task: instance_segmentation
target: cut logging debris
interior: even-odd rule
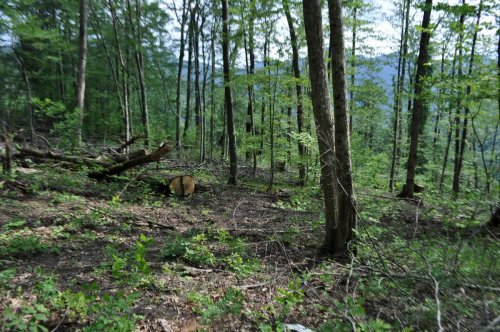
[[[195,188],[195,182],[193,177],[188,175],[184,175],[182,176],[177,176],[170,180],[169,189],[170,194],[174,194],[175,196],[179,196],[183,197],[191,195],[194,192]]]
[[[24,157],[29,156],[44,159],[49,159],[63,161],[91,166],[99,166],[106,167],[102,170],[89,172],[87,176],[99,180],[103,180],[111,176],[120,174],[126,170],[137,166],[152,162],[158,162],[168,153],[172,151],[172,147],[169,142],[165,142],[155,151],[150,153],[146,150],[141,150],[133,152],[127,155],[119,155],[111,157],[119,163],[113,164],[97,159],[79,156],[68,156],[51,151],[44,151],[23,147],[18,149],[18,156]],[[142,177],[138,179],[159,188],[158,190],[168,195],[173,195],[181,197],[185,197],[194,193],[195,189],[195,182],[193,177],[189,175],[183,175],[168,178],[168,184],[160,183],[150,177]]]
[[[147,154],[131,159],[125,161],[111,166],[99,171],[90,172],[89,177],[99,180],[102,180],[110,176],[117,175],[128,169],[147,163],[160,161],[166,154],[172,151],[172,146],[167,142],[163,142],[157,150],[151,153]]]
[[[68,156],[55,152],[49,150],[45,151],[24,147],[17,148],[18,152],[17,156],[26,157],[24,156],[29,156],[42,159],[49,159],[87,165],[90,166],[95,166],[97,165],[105,167],[111,167],[112,165],[110,163],[96,159],[77,156]]]

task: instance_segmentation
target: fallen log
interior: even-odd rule
[[[16,156],[20,156],[22,157],[29,156],[44,159],[50,159],[60,161],[64,161],[78,164],[82,164],[90,166],[98,166],[109,167],[112,165],[109,163],[101,160],[83,157],[77,156],[68,156],[58,153],[51,151],[44,151],[36,149],[31,149],[26,147],[18,148],[18,152]]]
[[[139,150],[131,152],[128,154],[120,154],[112,155],[111,158],[115,161],[113,162],[119,163],[123,162],[127,160],[135,159],[135,158],[147,155],[149,152],[148,150],[142,149],[143,150]]]
[[[124,161],[124,162],[113,165],[105,169],[100,171],[90,172],[89,177],[99,180],[102,180],[110,176],[119,174],[128,169],[147,163],[160,161],[163,156],[172,151],[172,147],[169,143],[165,142],[155,151],[146,155]]]

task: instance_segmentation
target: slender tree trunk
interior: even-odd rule
[[[426,106],[423,94],[427,69],[424,67],[428,59],[428,48],[430,40],[430,33],[428,29],[430,24],[430,19],[432,7],[432,0],[426,0],[423,18],[422,29],[417,65],[414,98],[411,127],[411,135],[410,148],[408,160],[406,182],[401,193],[400,192],[399,197],[412,198],[414,197],[415,174],[417,163],[417,157],[418,143],[421,127],[423,123],[423,113]]]
[[[127,1],[129,21],[134,40],[134,57],[137,70],[137,78],[139,90],[139,97],[141,113],[141,117],[144,133],[144,144],[146,148],[149,148],[149,119],[145,79],[142,46],[142,37],[140,19],[141,21],[141,0],[135,0],[135,23],[132,14],[133,11],[130,0]]]
[[[450,100],[448,103],[448,117],[449,119],[446,145],[445,152],[441,174],[439,182],[439,191],[443,193],[443,187],[444,183],[445,173],[447,165],[453,130],[453,124],[452,103]],[[457,56],[457,52],[459,47],[458,43],[455,48],[452,64],[452,69],[451,76],[454,81],[455,78],[455,72]]]
[[[185,31],[184,27],[186,23],[187,19],[187,10],[186,8],[187,4],[186,0],[183,0],[182,9],[182,15],[180,23],[180,37],[179,56],[177,74],[176,99],[176,127],[175,142],[175,146],[178,150],[181,146],[181,134],[180,136],[181,128],[180,124],[181,122],[181,98],[182,74],[184,57],[185,49]]]
[[[301,74],[300,69],[299,60],[298,43],[294,25],[289,6],[289,0],[283,0],[282,2],[289,29],[292,48],[292,66],[296,83],[297,111],[297,128],[299,135],[303,133],[303,98],[302,85],[300,81]],[[306,149],[301,137],[298,141],[299,163],[299,185],[301,186],[305,185],[306,169],[302,159],[305,159]]]
[[[19,66],[24,82],[26,86],[26,94],[27,102],[26,107],[28,114],[29,123],[30,131],[30,139],[32,144],[34,144],[35,133],[34,124],[34,117],[32,103],[32,89],[29,74],[26,67],[23,62],[22,58],[16,50],[14,50],[14,56]]]
[[[442,113],[442,103],[440,100],[437,106],[438,106],[435,123],[434,131],[433,144],[433,145],[434,150],[439,139],[440,130],[439,128],[439,124]],[[444,79],[444,74],[445,74],[444,70],[445,58],[447,47],[446,45],[443,45],[442,49],[441,60],[440,73],[440,77]],[[438,98],[442,98],[443,96],[443,90],[441,87],[438,91]]]
[[[335,193],[337,188],[334,170],[335,149],[334,128],[334,122],[330,110],[327,71],[324,59],[324,46],[321,7],[320,0],[302,0],[303,7],[304,23],[306,35],[308,52],[309,72],[311,84],[311,97],[315,122],[317,129],[317,137],[320,157],[321,183],[324,199],[326,226],[325,238],[323,243],[322,250],[328,252],[335,252],[335,248],[340,246],[343,252],[344,243],[336,243],[337,215],[337,199]]]
[[[352,132],[353,124],[353,120],[352,111],[354,108],[355,81],[356,65],[356,48],[357,26],[357,16],[358,4],[355,2],[353,2],[353,6],[354,6],[352,14],[352,34],[351,57],[351,70],[352,70],[350,79],[351,83],[349,96],[349,100],[351,107],[351,111],[349,117],[349,127],[350,135]]]
[[[400,125],[400,106],[402,105],[400,102],[401,98],[400,91],[400,86],[402,83],[401,75],[402,67],[403,53],[403,49],[405,41],[405,8],[408,1],[404,0],[402,9],[401,18],[401,22],[400,45],[398,61],[397,74],[397,78],[393,81],[394,89],[394,110],[393,133],[393,148],[391,165],[390,178],[389,188],[390,192],[394,192],[394,187],[396,174],[396,170],[398,155],[398,148],[400,144],[398,137],[398,129]]]
[[[80,15],[79,22],[80,20],[79,35],[79,56],[77,77],[76,102],[76,106],[80,114],[79,119],[79,123],[77,129],[77,145],[80,146],[82,142],[82,132],[84,113],[85,82],[85,77],[87,58],[87,30],[88,8],[87,0],[80,0]]]
[[[183,138],[187,136],[187,132],[190,126],[190,122],[191,114],[190,110],[191,106],[190,104],[191,100],[191,88],[193,52],[194,30],[194,23],[196,12],[195,14],[195,9],[191,10],[191,15],[188,32],[188,59],[187,80],[186,103],[185,125],[184,126]]]
[[[260,147],[259,154],[262,154],[264,150],[264,139],[265,129],[264,125],[265,121],[266,103],[265,98],[265,94],[262,94],[261,118],[260,121]],[[269,39],[268,33],[266,31],[265,36],[265,38],[263,50],[263,58],[264,56],[263,63],[263,70],[267,70],[266,69],[269,65],[268,61]]]
[[[453,190],[454,194],[458,194],[460,190],[460,177],[462,168],[463,160],[465,149],[467,143],[468,125],[468,121],[470,110],[468,106],[465,106],[464,112],[464,116],[462,132],[461,138],[459,143],[460,147],[455,169],[453,181]],[[475,54],[475,50],[477,39],[477,29],[475,29],[472,42],[470,60],[469,59],[468,77],[471,77],[473,66]],[[476,27],[479,27],[482,9],[482,0],[479,2],[478,9],[476,19]],[[471,85],[467,84],[465,95],[465,99],[469,97],[471,93]],[[465,5],[465,0],[463,0],[461,4]]]
[[[203,29],[206,19],[205,15],[202,11],[201,20],[201,27],[200,32],[202,44],[202,62],[203,74],[202,91],[201,95],[202,99],[202,106],[200,109],[200,130],[199,145],[200,145],[199,152],[199,160],[202,164],[206,159],[206,97],[206,90],[208,71],[208,65],[206,60],[205,35]]]
[[[110,9],[112,16],[112,20],[114,35],[115,45],[117,53],[116,54],[116,74],[115,74],[117,82],[121,78],[121,84],[120,84],[122,91],[123,99],[122,103],[123,107],[122,112],[123,110],[124,140],[126,141],[130,140],[132,133],[129,98],[130,96],[129,85],[128,60],[124,57],[121,46],[118,31],[118,19],[115,6],[110,0],[108,0],[108,5]],[[102,36],[103,41],[105,36]],[[98,20],[96,20],[96,21],[98,25]],[[120,75],[120,69],[121,71],[121,77]]]
[[[212,29],[211,44],[211,85],[211,103],[210,126],[210,158],[212,161],[213,157],[214,132],[215,130],[215,111],[216,107],[215,102],[215,50],[216,28],[216,18],[214,15],[214,21]]]
[[[338,186],[339,190],[337,194],[338,212],[336,223],[337,223],[334,238],[335,242],[330,244],[335,253],[346,255],[350,251],[355,251],[348,247],[349,243],[355,236],[356,224],[356,202],[354,194],[350,148],[349,119],[345,68],[344,49],[345,51],[344,40],[342,10],[341,0],[328,0],[330,27],[330,42],[332,49],[332,56],[331,60],[333,84],[334,108],[335,134],[335,144],[336,162],[335,167],[337,171]]]
[[[199,16],[198,11],[199,13],[198,3],[196,3],[195,11],[196,15],[194,18],[194,28],[193,30],[194,34],[193,39],[194,37],[194,60],[195,82],[194,86],[195,90],[195,122],[197,134],[197,138],[199,139],[200,133],[200,125],[201,119],[200,115],[201,111],[201,102],[200,79],[200,64],[199,60],[200,56],[199,39],[200,35],[199,30]]]
[[[271,96],[271,90],[269,91],[270,95],[269,114],[269,130],[270,138],[269,136],[270,150],[270,179],[267,191],[272,192],[274,184],[275,172],[276,168],[275,155],[275,136],[274,131],[275,111],[277,88],[277,77],[275,77],[274,88],[273,86],[272,97]],[[279,76],[279,67],[277,64],[276,69],[276,76]],[[269,72],[269,80],[271,78]]]
[[[244,34],[245,58],[246,71],[248,79],[247,90],[248,101],[247,106],[246,133],[248,137],[252,137],[255,135],[254,120],[254,85],[253,81],[255,66],[254,43],[254,26],[255,4],[255,0],[251,0],[249,4],[250,7],[248,21],[248,46],[247,43],[246,34]],[[246,160],[255,159],[256,157],[255,150],[253,147],[246,151]],[[245,22],[244,12],[242,10],[242,21]],[[244,25],[242,30],[246,32]]]
[[[226,113],[227,121],[227,128],[229,144],[230,168],[230,176],[228,182],[230,184],[237,185],[237,156],[234,124],[233,115],[233,106],[231,86],[230,64],[229,59],[229,43],[230,39],[229,30],[228,5],[228,0],[222,0],[222,10],[223,32],[222,40],[223,58],[223,69],[224,73],[225,95]]]

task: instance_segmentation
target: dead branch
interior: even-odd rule
[[[116,148],[116,152],[120,153],[124,152],[127,148],[128,147],[133,144],[138,140],[144,137],[144,135],[140,134],[142,135],[137,135],[133,137],[127,141],[122,144],[117,150]]]
[[[89,173],[89,177],[99,180],[102,180],[110,176],[119,174],[128,169],[144,164],[152,162],[158,162],[164,156],[171,151],[172,151],[172,147],[169,143],[165,142],[155,151],[146,155],[138,157],[133,159],[127,160],[121,163],[113,165],[103,170]]]

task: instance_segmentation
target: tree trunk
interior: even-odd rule
[[[76,87],[77,85],[76,98],[76,106],[80,115],[79,119],[79,123],[77,129],[77,143],[79,147],[82,142],[82,132],[84,112],[85,83],[85,79],[87,58],[87,30],[88,8],[87,0],[80,0],[80,12],[79,43],[79,56]]]
[[[445,173],[447,165],[452,136],[453,128],[453,123],[452,108],[452,103],[450,100],[448,103],[448,115],[449,121],[448,125],[447,140],[445,151],[445,155],[443,159],[443,164],[440,178],[439,183],[439,191],[442,192],[444,183]],[[455,77],[455,73],[457,56],[457,52],[459,47],[458,43],[455,48],[454,54],[452,62],[452,69],[451,76],[453,80]]]
[[[185,45],[185,33],[184,26],[186,23],[187,19],[186,0],[183,0],[182,9],[182,16],[180,24],[180,45],[177,75],[176,100],[176,123],[175,146],[178,149],[181,145],[180,125],[181,121],[181,92],[182,74],[184,57]]]
[[[194,33],[194,29],[195,9],[191,9],[191,15],[188,32],[188,59],[187,80],[186,103],[186,107],[185,122],[183,135],[184,139],[187,135],[187,132],[190,126],[190,120],[191,116],[190,112],[191,90],[191,85],[193,49]]]
[[[401,25],[401,37],[398,64],[398,73],[395,92],[394,119],[393,128],[393,151],[391,164],[390,181],[389,188],[392,193],[394,190],[395,179],[397,175],[400,155],[402,135],[402,97],[404,89],[405,73],[408,50],[409,21],[411,0],[404,0]]]
[[[460,189],[460,177],[462,168],[463,160],[465,149],[467,143],[468,125],[468,121],[470,110],[468,106],[465,106],[464,112],[464,116],[462,132],[461,138],[459,144],[460,146],[458,156],[456,160],[456,164],[453,181],[453,191],[455,195],[459,193]],[[477,40],[477,30],[475,28],[472,42],[470,60],[469,59],[468,77],[471,77],[473,66],[475,54],[475,48]],[[478,9],[476,19],[476,27],[479,27],[482,9],[482,0],[479,2]],[[465,95],[465,99],[469,97],[471,93],[471,88],[470,84],[467,84]],[[461,4],[465,5],[465,0],[463,0]]]
[[[206,56],[205,40],[206,40],[203,30],[206,21],[206,17],[202,10],[201,15],[201,27],[200,32],[202,44],[202,57],[203,79],[201,96],[202,100],[202,106],[200,109],[200,126],[199,149],[199,159],[200,163],[205,162],[206,158],[206,91],[208,72],[208,66]]]
[[[350,89],[349,100],[351,106],[349,118],[349,133],[352,134],[353,120],[352,112],[354,108],[354,97],[356,65],[356,47],[357,25],[357,12],[359,4],[353,1],[353,5],[354,7],[352,13],[352,34],[351,57],[351,75],[350,79],[351,83]]]
[[[303,133],[303,97],[302,86],[300,82],[300,75],[301,77],[299,62],[299,57],[297,37],[293,23],[293,20],[290,11],[289,4],[289,0],[283,0],[283,6],[289,29],[292,48],[292,66],[296,83],[297,111],[297,128],[299,135]],[[302,186],[305,184],[306,170],[303,160],[306,154],[306,149],[301,136],[298,141],[299,163],[299,185]]]
[[[432,0],[426,0],[425,5],[423,18],[421,38],[417,63],[417,68],[415,84],[412,118],[411,127],[410,148],[408,160],[406,182],[401,193],[400,192],[399,197],[410,198],[414,198],[415,177],[417,162],[417,157],[418,143],[421,126],[423,123],[423,114],[425,107],[425,100],[423,95],[425,80],[427,74],[426,63],[428,59],[428,49],[430,38],[429,26],[432,7]]]
[[[211,104],[210,125],[210,159],[213,160],[213,152],[215,124],[215,112],[216,108],[215,101],[215,50],[216,28],[216,18],[214,15],[214,21],[212,29],[211,44],[210,49],[211,47],[211,80],[210,84],[211,94]]]
[[[129,82],[128,65],[126,59],[124,58],[119,38],[118,29],[119,22],[117,17],[115,5],[109,0],[108,1],[108,5],[110,9],[112,16],[113,31],[114,31],[115,46],[117,51],[116,58],[117,63],[115,77],[116,75],[116,82],[119,82],[120,72],[121,69],[121,85],[123,99],[121,103],[122,110],[123,114],[124,136],[125,141],[129,141],[132,135],[132,130],[130,112],[130,107],[129,98],[130,94],[129,87]],[[120,71],[118,68],[118,63],[120,67]],[[105,36],[102,36],[103,41]]]
[[[228,4],[228,0],[222,0],[222,10],[223,32],[222,40],[223,58],[224,83],[225,85],[225,97],[228,137],[229,145],[230,167],[230,176],[228,182],[230,184],[237,185],[237,156],[234,124],[233,115],[233,106],[231,86],[230,66],[229,57],[229,42],[230,38],[229,31]]]
[[[337,223],[334,238],[334,243],[329,243],[330,249],[339,254],[346,255],[354,249],[348,247],[350,241],[354,238],[354,234],[356,227],[356,204],[352,176],[351,153],[350,155],[349,115],[348,110],[345,67],[344,50],[344,38],[341,0],[328,0],[329,9],[330,29],[330,42],[332,49],[332,56],[331,60],[333,84],[334,108],[335,134],[335,144],[336,162],[335,166],[339,187],[337,202],[338,213],[336,223]]]
[[[250,5],[248,21],[249,28],[248,29],[248,45],[245,33],[244,36],[245,62],[248,81],[247,86],[247,95],[248,99],[247,108],[246,131],[247,137],[252,137],[255,135],[254,122],[254,82],[253,84],[255,65],[254,42],[254,25],[255,5],[255,1],[251,0],[249,4]],[[256,158],[255,149],[252,147],[246,151],[246,160],[249,161],[251,157]],[[245,22],[244,12],[242,10],[242,22]],[[243,31],[246,31],[243,25]]]
[[[335,147],[334,130],[334,124],[330,109],[327,75],[327,71],[324,59],[324,49],[321,7],[320,0],[303,0],[303,8],[304,22],[308,51],[309,73],[311,84],[311,97],[315,122],[317,129],[317,137],[320,155],[321,185],[324,198],[326,225],[326,232],[322,249],[327,252],[335,252],[335,247],[344,247],[344,245],[335,243],[336,238],[337,220],[337,199],[335,194],[337,187],[334,172]]]

